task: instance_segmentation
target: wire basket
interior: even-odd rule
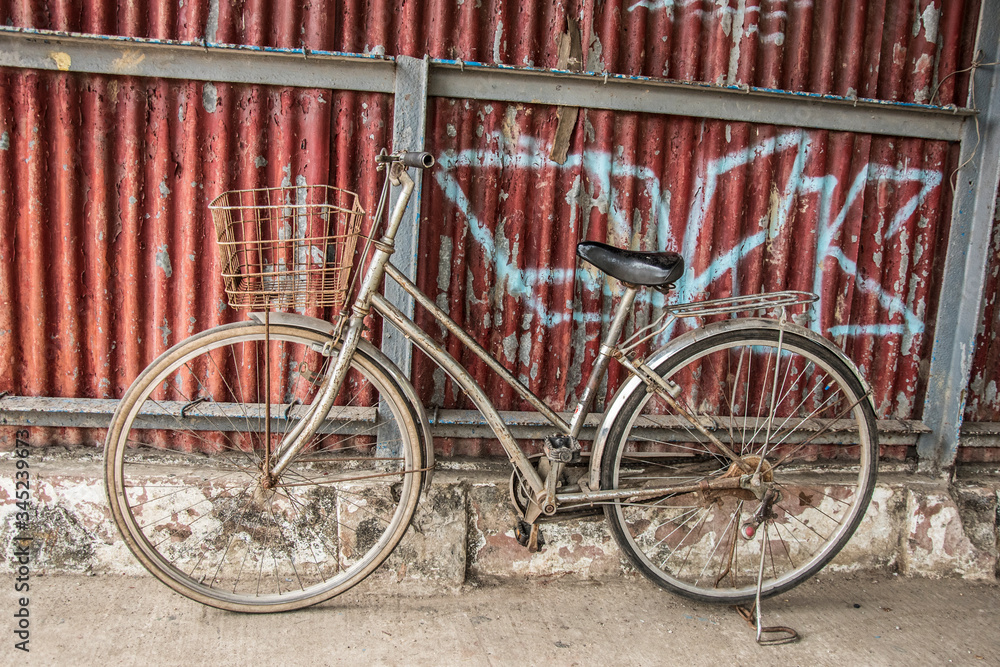
[[[225,290],[231,306],[235,308],[294,310],[310,307],[342,307],[347,294],[357,241],[364,212],[355,193],[330,186],[320,185],[225,191],[208,205],[215,224]]]

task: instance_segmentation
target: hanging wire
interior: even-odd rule
[[[966,72],[971,72],[969,83],[970,95],[970,106],[974,111],[976,107],[975,98],[975,69],[999,65],[1000,61],[986,63],[982,62],[984,54],[980,48],[969,67],[953,71],[941,79],[935,87],[930,99],[932,105],[942,85],[949,77]],[[954,170],[949,180],[953,195],[957,189],[957,179],[959,171],[971,162],[977,153],[981,140],[981,134],[978,114],[973,116],[976,133],[976,141],[968,158]],[[944,108],[955,108],[954,104],[949,104]]]

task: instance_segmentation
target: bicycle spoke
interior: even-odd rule
[[[317,355],[324,337],[279,325],[271,326],[271,345],[265,347],[260,324],[223,326],[204,335],[207,343],[184,341],[153,364],[142,379],[143,387],[130,389],[124,423],[109,430],[115,440],[109,446],[112,483],[118,491],[109,492],[124,519],[119,525],[145,546],[153,573],[200,601],[230,609],[295,608],[311,604],[357,582],[387,555],[406,529],[423,481],[422,448],[409,435],[420,430],[408,422],[412,409],[390,373],[365,356],[353,361],[335,408],[321,420],[321,428],[306,437],[306,445],[276,481],[264,478],[257,464],[264,455],[267,419],[273,436],[281,437],[309,414],[323,375],[301,365],[307,361],[315,368],[328,369],[332,360]],[[399,421],[391,446],[399,455],[379,456],[379,425]],[[143,436],[132,424],[145,414],[168,415]],[[258,393],[267,376],[272,392]],[[372,419],[379,402],[387,408]]]
[[[705,572],[711,563],[719,546],[721,546],[723,541],[719,540],[714,547],[706,559],[705,564],[698,578],[695,579],[696,584],[704,576]],[[728,532],[738,514],[738,508],[730,518],[730,520],[722,534],[724,535]]]
[[[754,600],[759,568],[766,566],[762,597],[794,586],[835,555],[858,524],[872,485],[876,434],[867,396],[842,358],[789,326],[785,329],[748,327],[749,334],[723,330],[688,342],[676,356],[663,358],[656,370],[683,388],[683,403],[700,423],[714,423],[717,436],[725,433],[732,448],[759,476],[744,475],[745,468],[715,455],[690,428],[675,428],[676,437],[651,436],[651,426],[674,426],[660,416],[673,416],[664,402],[642,396],[641,390],[625,397],[607,438],[613,454],[602,459],[602,488],[644,489],[657,484],[682,484],[694,488],[683,496],[684,510],[665,503],[608,502],[605,507],[614,536],[628,558],[640,571],[665,587],[699,600],[738,602]],[[780,519],[747,524],[750,549],[742,547],[744,501],[765,499]],[[802,456],[796,455],[834,429],[852,433],[847,447],[819,447]],[[698,457],[691,461],[659,461],[648,455],[654,452],[693,453]],[[741,485],[709,484],[730,478]],[[778,496],[767,496],[771,488]]]
[[[696,531],[709,515],[709,509],[703,509],[701,516],[689,532],[685,534],[678,543],[676,548],[674,548],[662,564],[661,567],[665,567],[667,563],[673,555],[677,553],[683,543]],[[676,570],[683,571],[691,552],[695,545],[692,543],[686,550],[684,560]]]
[[[810,493],[814,493],[822,495],[834,501],[842,504],[847,507],[851,507],[852,503],[836,497],[827,493],[818,487],[810,487]],[[784,489],[788,489],[787,485],[779,483],[776,483],[776,487]],[[808,506],[813,507],[810,503]]]

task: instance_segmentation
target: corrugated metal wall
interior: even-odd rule
[[[871,380],[880,414],[903,419],[919,417],[920,363],[928,354],[933,273],[947,225],[950,202],[944,182],[950,153],[946,144],[683,118],[587,111],[581,115],[567,163],[560,166],[547,159],[557,120],[550,108],[440,100],[434,105],[431,126],[440,164],[422,229],[421,288],[449,306],[454,317],[520,374],[524,382],[557,409],[570,409],[595,358],[613,299],[611,286],[587,268],[575,269],[574,243],[586,238],[642,249],[669,249],[683,253],[689,267],[679,287],[679,299],[783,289],[815,290],[822,298],[803,322],[838,341]],[[436,406],[467,407],[440,371],[424,358],[414,364],[418,388]],[[646,294],[637,311],[639,325],[662,311],[663,297]],[[453,341],[451,351],[484,379],[489,371]],[[502,409],[528,409],[511,391],[495,390]],[[612,370],[607,396],[619,380]]]
[[[504,0],[324,1],[302,3],[285,0],[153,2],[6,0],[0,4],[0,25],[149,38],[243,44],[277,47],[439,58],[545,68],[557,66],[559,38],[570,18],[581,26],[584,70],[852,96],[929,103],[939,80],[970,62],[979,0],[830,0],[820,3],[779,0],[573,0],[555,3]],[[943,80],[934,102],[960,104],[967,74]]]
[[[1000,422],[1000,193],[998,193],[998,206],[990,243],[990,258],[988,262],[981,317],[981,323],[976,342],[975,355],[973,359],[966,402],[965,420],[972,422]],[[967,448],[959,451],[959,459],[967,461],[1000,461],[1000,448]]]
[[[843,345],[872,381],[882,416],[918,418],[935,303],[932,278],[947,234],[953,149],[946,143],[593,110],[579,114],[565,165],[547,159],[558,119],[550,107],[432,100],[426,142],[441,164],[425,184],[418,282],[557,409],[565,408],[589,370],[612,299],[610,287],[587,270],[575,270],[574,245],[583,238],[684,252],[689,268],[680,289],[685,297],[787,287],[816,290],[823,296],[808,323]],[[328,182],[360,191],[367,208],[376,180],[369,158],[391,139],[391,98],[379,95],[9,70],[0,71],[0,286],[8,302],[0,311],[0,389],[23,395],[116,397],[154,354],[190,333],[233,318],[223,307],[206,211],[207,201],[226,187]],[[461,2],[248,2],[127,2],[0,2],[0,24],[153,38],[435,57],[554,68],[560,34],[579,24],[585,70],[903,101],[962,104],[967,76],[949,74],[968,65],[979,2],[793,2],[637,0],[563,3]],[[443,377],[418,356],[413,365],[416,384],[429,405],[464,406]],[[492,389],[500,408],[522,407],[503,387]],[[446,451],[483,452],[489,444],[442,445]],[[637,311],[642,321],[663,305],[654,298]],[[488,377],[480,363],[462,357],[478,377]]]
[[[378,184],[370,157],[391,139],[391,98],[384,95],[3,70],[0,77],[0,286],[5,301],[0,312],[0,389],[17,395],[116,398],[157,354],[192,333],[241,317],[225,305],[207,203],[222,190],[283,184],[330,183],[368,194]]]

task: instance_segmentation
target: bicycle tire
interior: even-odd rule
[[[763,557],[762,597],[778,594],[803,582],[827,564],[850,539],[864,515],[874,489],[878,455],[876,421],[870,398],[853,370],[829,344],[786,328],[750,326],[733,330],[731,326],[679,347],[679,353],[659,360],[654,370],[681,387],[680,401],[706,424],[714,426],[714,436],[749,461],[778,492],[769,512],[760,509],[763,520],[754,526],[753,517],[765,500],[744,489],[723,492],[707,490],[635,502],[615,501],[604,507],[612,532],[631,565],[660,586],[695,600],[735,604],[754,600]],[[637,487],[652,478],[671,478],[670,484],[685,485],[744,473],[661,399],[641,385],[626,399],[610,429],[601,465],[602,489]],[[671,426],[670,438],[661,438],[656,426]],[[743,534],[749,524],[753,529],[751,538]]]
[[[129,548],[147,570],[177,592],[199,602],[230,611],[271,612],[294,610],[326,600],[358,584],[381,564],[403,537],[417,505],[425,472],[423,436],[403,391],[377,360],[360,348],[353,357],[351,370],[324,425],[270,489],[261,483],[260,462],[263,450],[264,387],[269,385],[273,443],[305,413],[332,359],[319,353],[328,337],[314,331],[290,326],[270,326],[267,344],[271,383],[263,384],[265,328],[259,323],[246,322],[213,328],[173,346],[145,369],[125,394],[109,428],[105,451],[105,484],[113,519]]]

